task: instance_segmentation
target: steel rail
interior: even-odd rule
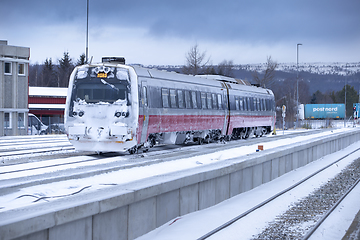
[[[206,239],[220,231],[223,230],[239,220],[249,214],[262,207],[280,196],[300,185],[311,178],[340,161],[349,156],[360,150],[360,148],[357,148],[357,149],[351,152],[340,158],[334,162],[324,167],[305,178],[273,196],[264,201],[250,209],[239,215],[229,221],[218,227],[209,232],[197,239],[198,240],[202,240]]]
[[[330,215],[337,207],[347,196],[357,185],[360,181],[360,177],[342,196],[321,218],[305,235],[302,239],[302,240],[306,240],[310,238],[316,231],[318,228]]]

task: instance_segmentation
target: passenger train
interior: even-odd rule
[[[102,58],[102,63],[84,65],[76,67],[70,77],[65,112],[65,127],[69,140],[77,150],[104,152],[122,152],[127,151],[134,153],[141,148],[144,152],[156,144],[174,144],[201,143],[223,140],[246,138],[250,136],[261,136],[272,131],[275,121],[275,107],[274,96],[271,90],[253,86],[243,81],[216,75],[204,75],[194,76],[146,68],[134,65],[125,65],[125,58]]]

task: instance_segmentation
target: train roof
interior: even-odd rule
[[[116,62],[102,62],[100,63],[90,64],[87,66],[96,66],[103,65],[115,67],[124,67],[124,66],[133,68],[138,76],[139,77],[159,79],[189,83],[202,85],[215,86],[223,86],[225,83],[233,89],[259,93],[273,95],[271,90],[251,85],[248,81],[219,75],[195,75],[197,76],[183,74],[164,70],[160,70],[153,68],[149,68],[143,67],[139,65],[126,65],[122,63]]]
[[[264,88],[253,86],[246,81],[219,75],[197,75],[195,76],[191,75],[187,75],[174,72],[170,72],[165,70],[160,70],[153,68],[151,69],[143,67],[137,65],[133,65],[134,70],[139,77],[152,78],[162,79],[166,80],[183,82],[194,83],[202,85],[207,85],[218,86],[222,83],[227,83],[231,88],[240,90],[244,90],[248,91],[268,94],[272,95],[272,91]]]

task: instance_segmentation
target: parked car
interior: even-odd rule
[[[43,135],[47,133],[48,126],[43,123],[33,114],[29,113],[28,116],[28,135]]]

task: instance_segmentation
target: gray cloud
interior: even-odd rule
[[[324,0],[312,1],[308,0],[296,1],[281,0],[277,1],[260,0],[254,1],[235,1],[231,0],[215,1],[211,0],[207,1],[185,0],[180,1],[150,0],[117,1],[113,0],[97,1],[90,0],[90,20],[91,26],[100,27],[104,25],[115,25],[121,27],[138,27],[147,28],[150,35],[158,37],[174,36],[184,38],[193,37],[199,39],[258,41],[265,41],[274,42],[283,40],[304,38],[313,39],[325,39],[332,41],[349,38],[359,38],[360,32],[360,16],[358,12],[360,8],[360,2],[356,0],[343,1],[331,0]],[[68,22],[80,23],[85,21],[86,7],[86,1],[51,1],[37,0],[27,1],[14,0],[2,2],[1,19],[5,18],[44,24],[52,24]]]
[[[134,0],[130,1],[106,0],[90,0],[90,31],[99,32],[103,27],[122,28],[135,28],[145,29],[148,38],[165,39],[169,37],[186,40],[226,43],[226,42],[256,45],[276,45],[284,43],[311,42],[320,45],[350,45],[359,47],[360,37],[360,1],[356,0],[339,1],[335,0],[279,0],[275,1],[263,0],[244,0],[240,1],[226,0],[219,1],[209,0],[186,0],[178,1],[156,0]],[[51,27],[63,24],[78,26],[79,29],[84,29],[86,17],[86,0],[78,1],[63,0],[59,1],[37,0],[13,0],[11,1],[2,1],[0,11],[0,24],[8,29],[30,28],[34,26],[47,26]],[[1,38],[8,38],[5,33]]]

